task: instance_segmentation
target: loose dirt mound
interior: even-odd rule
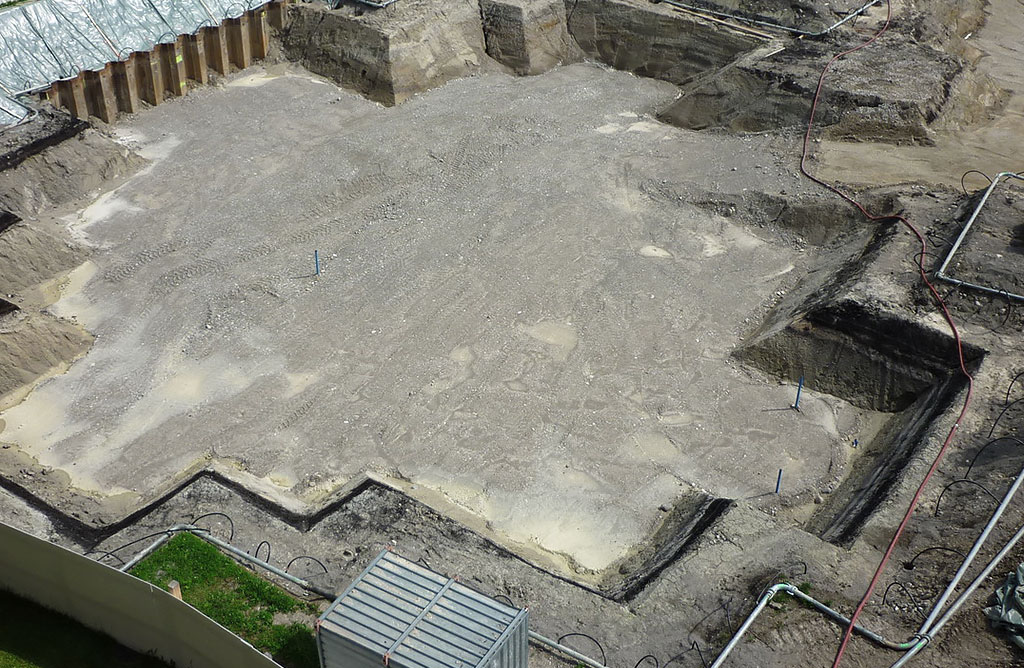
[[[0,410],[7,409],[22,399],[39,379],[64,370],[78,357],[86,352],[91,344],[93,338],[79,326],[45,313],[28,313],[18,311],[0,317],[0,359],[3,363],[0,367]]]
[[[900,35],[883,36],[872,58],[840,60],[833,68],[833,76],[826,82],[816,116],[816,125],[831,139],[930,144],[933,125],[956,126],[985,115],[1001,104],[1004,97],[990,80],[973,70],[964,59],[922,44],[908,45]],[[758,132],[805,127],[821,67],[837,47],[833,44],[806,41],[790,45],[786,50],[756,62],[738,63],[711,80],[685,92],[681,98],[661,114],[662,120],[690,129],[722,129],[737,132]],[[854,46],[863,39],[851,36],[843,42],[845,49]]]
[[[86,253],[84,249],[26,223],[18,223],[0,234],[0,292],[3,296],[14,295],[26,298],[32,289],[77,266],[85,259]]]
[[[0,187],[0,210],[7,210],[25,218],[34,216],[45,209],[67,204],[94,190],[106,181],[125,176],[145,162],[129,150],[93,129],[88,129],[76,136],[29,157],[16,166],[3,172],[3,181]]]
[[[63,225],[50,219],[27,223],[19,220],[77,201],[109,180],[127,175],[145,160],[100,133],[63,114],[44,108],[36,119],[5,136],[0,163],[0,297],[4,298],[0,304],[0,411],[19,403],[39,380],[63,371],[89,348],[93,337],[78,325],[41,310],[59,298],[62,278],[85,260],[88,250],[66,238]]]

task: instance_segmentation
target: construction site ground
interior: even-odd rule
[[[786,579],[849,615],[915,490],[954,421],[966,394],[950,329],[918,273],[919,239],[892,218],[874,221],[799,173],[803,134],[814,81],[832,52],[870,37],[884,22],[886,2],[825,42],[755,41],[745,32],[639,1],[582,2],[560,7],[559,63],[531,76],[488,50],[459,52],[467,70],[426,66],[399,86],[400,68],[358,85],[322,66],[323,56],[294,46],[313,6],[295,7],[268,60],[107,126],[98,121],[0,173],[0,206],[17,217],[0,234],[0,520],[116,565],[146,543],[124,544],[213,512],[199,523],[250,552],[267,540],[272,564],[299,558],[293,572],[340,593],[383,546],[529,609],[532,629],[570,645],[607,665],[708,666],[768,585]],[[872,210],[905,215],[931,245],[923,256],[930,277],[975,206],[988,176],[1022,169],[1024,4],[1018,0],[924,4],[895,2],[892,34],[839,64],[821,129],[813,130],[808,170],[856,191]],[[1018,444],[1024,409],[1023,302],[934,281],[963,337],[975,400],[860,623],[900,642],[910,637],[1024,460]],[[955,276],[1024,295],[1024,187],[1005,182],[994,194],[950,269]],[[843,629],[790,600],[774,605],[755,623],[727,666],[829,666]],[[1024,557],[1018,546],[918,660],[924,666],[1024,665],[1024,655],[989,627],[982,612],[987,596]],[[609,34],[617,11],[655,32],[682,15],[736,53],[698,73],[655,67],[660,41],[636,64]],[[343,7],[326,18],[412,35],[424,8],[410,0],[409,9],[368,18]],[[900,50],[921,47],[912,67],[942,62],[949,79],[901,81]],[[857,639],[844,666],[887,666],[899,656]],[[1016,500],[980,556],[989,559],[1024,518]],[[563,658],[535,648],[532,665],[563,663]],[[32,133],[57,133],[45,111]],[[755,81],[771,89],[762,97],[740,94]],[[942,10],[971,18],[949,28]],[[9,134],[4,150],[37,136]],[[871,73],[872,57],[893,68]],[[325,32],[308,41],[327,51]]]

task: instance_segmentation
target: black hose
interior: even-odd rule
[[[701,661],[703,667],[707,668],[708,664],[704,657],[701,649],[699,645],[695,640],[692,644],[691,649],[696,651]]]
[[[644,661],[649,659],[653,661],[654,668],[660,668],[660,664],[658,660],[653,654],[649,654],[644,656],[639,660],[635,664],[634,668],[639,668]]]
[[[1007,440],[1014,441],[1019,445],[1024,446],[1024,440],[1010,436],[1002,437],[990,440],[983,445],[975,454],[970,463],[964,476],[964,479],[968,477],[976,462],[984,450],[994,443]]]
[[[492,596],[495,600],[502,599],[508,602],[510,607],[518,607],[513,601],[510,597],[502,594],[496,594]]]
[[[266,545],[267,549],[267,555],[265,559],[263,559],[264,562],[269,563],[271,555],[271,545],[269,541],[263,540],[257,546],[253,554],[254,558],[259,559],[259,553],[262,546]]]
[[[948,247],[952,246],[952,242],[947,238],[935,231],[930,229],[924,233],[927,238],[933,241],[933,245],[937,248],[944,247]],[[941,245],[938,242],[941,242]]]
[[[563,640],[570,637],[583,637],[588,639],[594,643],[601,653],[602,661],[601,660],[602,665],[607,666],[607,661],[605,651],[601,643],[591,636],[585,633],[577,632],[565,634],[559,637],[558,644],[564,644]]]
[[[991,438],[997,425],[1002,418],[1010,408],[1019,403],[1024,402],[1024,397],[1020,397],[1022,398],[1017,399],[1012,402],[1005,405],[1005,406],[997,417],[992,426],[988,435],[988,438]]]
[[[724,602],[706,614],[691,627],[688,632],[687,638],[692,640],[692,636],[695,630],[703,624],[720,610],[725,610],[728,618],[728,608]]]
[[[287,573],[290,567],[297,561],[301,559],[306,559],[312,561],[320,566],[325,574],[328,573],[327,567],[319,560],[314,557],[306,555],[299,555],[288,562],[288,563],[284,570]]]
[[[689,648],[669,659],[663,666],[663,668],[667,668],[672,663],[679,660],[685,655],[692,651],[696,651],[704,668],[707,668],[707,663],[697,641],[693,641]]]
[[[968,193],[965,186],[965,179],[968,174],[976,173],[982,176],[988,180],[989,184],[992,184],[992,179],[988,175],[981,171],[976,169],[972,169],[965,171],[960,180],[961,184],[961,188],[966,196]]]
[[[123,566],[126,562],[115,554],[111,552],[101,550],[97,550],[93,549],[83,553],[83,556],[87,556],[91,554],[99,554],[100,556],[95,561],[99,562],[103,558],[107,556],[113,557],[119,561]]]
[[[997,333],[1001,329],[1008,323],[1014,311],[1014,300],[1010,299],[1008,290],[1000,289],[999,293],[1005,297],[1007,306],[1006,310],[1006,314],[1000,324],[994,328],[989,328],[993,333]],[[1009,395],[1009,389],[1008,387],[1007,400]],[[1011,389],[1012,387],[1012,381],[1011,383]]]
[[[191,522],[192,525],[197,525],[197,522],[202,519],[213,516],[219,516],[224,518],[229,522],[230,532],[228,542],[230,542],[234,539],[235,532],[233,520],[226,514],[222,512],[215,511],[207,513],[195,518]]]
[[[1000,503],[999,499],[994,495],[984,486],[974,481],[966,479],[959,479],[951,482],[944,487],[936,502],[935,511],[933,516],[937,517],[939,510],[939,505],[943,496],[950,487],[956,484],[965,483],[973,485],[985,492],[989,497],[995,501],[997,505]]]
[[[109,551],[112,554],[143,541],[163,535],[170,535],[171,532],[166,530],[149,534],[148,534],[137,539],[119,546]],[[96,543],[93,547],[94,550],[100,543]]]
[[[924,264],[923,259],[929,256],[938,259],[942,257],[940,254],[925,250],[925,251],[917,250],[912,256],[912,263],[914,267],[918,267]]]
[[[908,561],[904,562],[904,568],[911,571],[914,567],[914,563],[919,557],[928,552],[940,550],[943,551],[948,551],[959,555],[961,558],[966,559],[966,555],[958,550],[944,546],[932,546],[920,551],[912,558]]]
[[[1014,385],[1020,378],[1024,377],[1024,371],[1018,372],[1011,381],[1007,389],[1004,404],[1005,405],[1009,404],[1009,399],[1011,391]]]

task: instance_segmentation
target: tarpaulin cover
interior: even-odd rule
[[[994,593],[992,605],[983,609],[986,615],[995,627],[1003,630],[1008,634],[1011,641],[1020,648],[1024,649],[1024,563],[1013,572],[1008,575],[1003,585]]]
[[[158,43],[174,41],[179,35],[196,33],[203,26],[218,26],[225,18],[236,18],[248,10],[264,4],[267,0],[40,0],[0,11],[0,97],[15,95],[45,87],[55,81],[76,77],[82,70],[100,70],[109,62],[125,59],[134,51],[149,51]],[[12,103],[10,99],[0,102],[0,125],[9,124],[8,108]]]
[[[0,95],[0,127],[7,125],[13,125],[27,118],[30,114],[31,110],[10,97]]]

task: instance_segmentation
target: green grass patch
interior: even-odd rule
[[[783,591],[777,593],[773,600],[785,609],[788,604],[793,603],[809,609],[815,609],[811,604],[801,599],[797,599],[792,595]],[[798,590],[807,595],[811,595],[812,585],[810,582],[803,582],[796,586]]]
[[[166,664],[152,657],[132,651],[105,634],[89,629],[70,618],[5,591],[0,591],[0,668],[169,668]]]
[[[276,661],[287,668],[317,668],[318,660],[312,627],[298,621],[287,624],[273,624],[275,614],[299,613],[315,617],[319,611],[313,604],[298,600],[277,586],[243,568],[212,545],[188,533],[180,533],[130,571],[133,575],[165,589],[171,580],[177,580],[181,586],[183,599],[209,617],[243,638],[262,651],[270,652]]]

